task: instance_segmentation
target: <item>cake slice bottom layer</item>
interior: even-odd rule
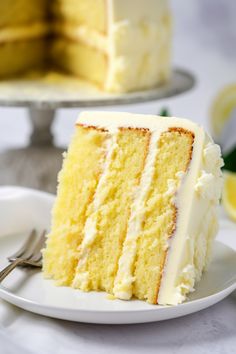
[[[107,131],[96,129],[89,127],[77,126],[76,131],[66,157],[65,157],[62,170],[59,176],[59,186],[56,203],[53,210],[51,231],[48,237],[47,246],[44,252],[44,276],[55,279],[59,285],[71,285],[74,275],[75,268],[78,262],[78,248],[82,239],[83,230],[86,218],[87,209],[93,198],[102,169],[103,164],[105,157],[105,149],[108,136]]]
[[[111,294],[113,291],[114,281],[117,271],[119,258],[121,254],[124,240],[127,230],[127,226],[130,213],[130,209],[137,187],[139,184],[145,161],[148,149],[150,137],[149,131],[144,129],[137,129],[121,128],[118,132],[112,135],[112,139],[104,170],[99,182],[94,198],[93,203],[91,203],[84,231],[84,237],[80,248],[79,261],[74,280],[73,286],[86,291],[91,290],[105,290]]]
[[[168,247],[168,240],[173,234],[175,230],[178,211],[175,201],[175,196],[181,183],[181,176],[186,172],[191,158],[193,141],[193,137],[192,133],[176,128],[170,128],[168,132],[162,133],[158,142],[157,156],[155,161],[153,178],[146,199],[143,212],[143,221],[139,235],[137,239],[137,249],[136,258],[134,266],[134,272],[133,295],[140,299],[144,299],[153,304],[157,303],[158,299],[158,293],[160,285]]]

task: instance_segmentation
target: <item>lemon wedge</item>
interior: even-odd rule
[[[236,173],[229,172],[225,172],[224,175],[224,184],[222,198],[222,203],[228,216],[235,221],[236,221]]]
[[[212,134],[215,139],[218,140],[227,121],[230,119],[233,112],[236,107],[236,84],[232,84],[227,86],[221,91],[219,93],[214,100],[212,105],[210,114],[211,120],[211,124]]]

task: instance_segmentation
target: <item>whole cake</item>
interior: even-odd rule
[[[219,201],[221,189],[221,172],[222,160],[219,146],[215,144],[202,128],[190,121],[184,119],[122,113],[96,112],[83,112],[77,121],[75,134],[64,158],[63,168],[59,175],[59,187],[53,211],[51,229],[43,255],[43,270],[45,277],[54,279],[58,285],[65,285],[86,291],[95,290],[103,290],[117,298],[127,300],[133,297],[155,304],[178,304],[185,300],[188,293],[194,289],[195,282],[199,280],[209,261],[213,239],[217,231],[217,220],[216,209]]]
[[[167,0],[43,0],[5,0],[0,2],[0,78],[16,75],[33,68],[57,67],[71,74],[95,83],[103,89],[108,91],[121,92],[149,88],[161,84],[168,80],[170,72],[171,17]]]

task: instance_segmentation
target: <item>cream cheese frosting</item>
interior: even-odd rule
[[[172,19],[168,5],[168,1],[164,0],[152,0],[144,1],[140,0],[136,1],[112,0],[108,2],[108,17],[109,21],[108,30],[108,52],[109,64],[107,77],[105,88],[112,91],[122,91],[122,87],[127,91],[135,89],[140,89],[157,85],[167,80],[170,76],[170,63],[171,49],[170,49],[172,30]],[[135,11],[133,10],[135,5]]]
[[[108,39],[106,35],[100,32],[94,30],[86,26],[82,25],[80,26],[72,24],[68,22],[55,22],[53,25],[53,31],[58,34],[60,34],[67,37],[72,40],[78,41],[86,44],[90,46],[106,53],[108,53]]]

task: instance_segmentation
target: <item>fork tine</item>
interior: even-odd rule
[[[13,261],[17,258],[21,257],[26,251],[28,249],[30,249],[35,241],[36,231],[34,228],[30,233],[30,234],[23,245],[22,246],[18,251],[9,257],[8,258],[9,261]]]
[[[40,237],[33,250],[32,256],[28,258],[30,261],[37,262],[41,260],[42,256],[42,252],[41,252],[45,245],[46,241],[46,235],[47,231],[45,230],[43,230],[43,231],[40,236]]]

